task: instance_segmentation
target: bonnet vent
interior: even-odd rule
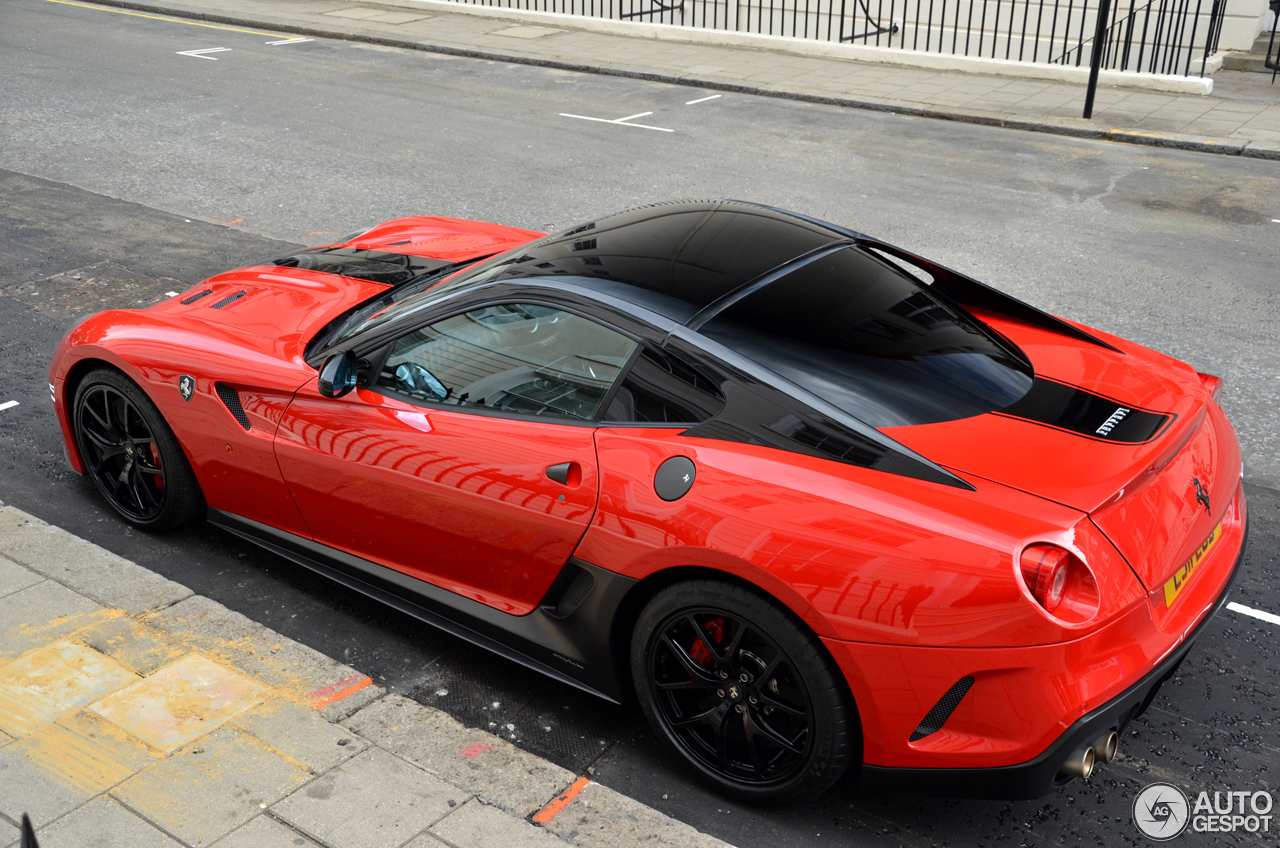
[[[216,309],[221,309],[246,296],[246,291],[241,290],[210,305],[209,308]]]

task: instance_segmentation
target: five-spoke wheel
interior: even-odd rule
[[[88,475],[113,508],[125,519],[139,526],[155,529],[166,529],[189,520],[198,510],[200,500],[193,473],[179,445],[155,406],[136,384],[117,371],[99,368],[84,377],[77,390],[73,407],[73,420],[78,447]]]
[[[747,588],[702,579],[668,587],[653,598],[638,619],[632,646],[632,673],[643,710],[679,754],[723,789],[760,801],[780,800],[828,788],[856,757],[858,745],[856,715],[842,679],[814,637],[771,600]]]

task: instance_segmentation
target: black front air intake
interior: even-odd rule
[[[247,431],[251,429],[251,424],[244,410],[237,392],[233,387],[220,382],[215,384],[215,390],[226,407],[243,429]]]
[[[975,682],[973,676],[965,676],[956,682],[929,711],[909,737],[910,743],[926,737],[940,730]]]

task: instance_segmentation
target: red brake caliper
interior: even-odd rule
[[[704,667],[709,667],[713,661],[714,656],[702,639],[697,638],[690,651],[691,658]],[[718,617],[705,623],[704,628],[718,646],[722,642],[725,623],[724,619]]]

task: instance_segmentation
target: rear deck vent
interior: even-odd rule
[[[251,429],[251,425],[242,405],[237,391],[232,387],[224,383],[215,383],[215,390],[224,404],[243,429],[247,431]]]
[[[909,737],[910,743],[926,737],[940,730],[975,682],[973,676],[965,676],[956,682],[929,711]]]
[[[243,289],[215,303],[211,304],[209,308],[216,309],[221,309],[242,298],[247,294]]]
[[[205,289],[181,300],[180,303],[184,305],[189,305],[213,293],[212,289]]]

